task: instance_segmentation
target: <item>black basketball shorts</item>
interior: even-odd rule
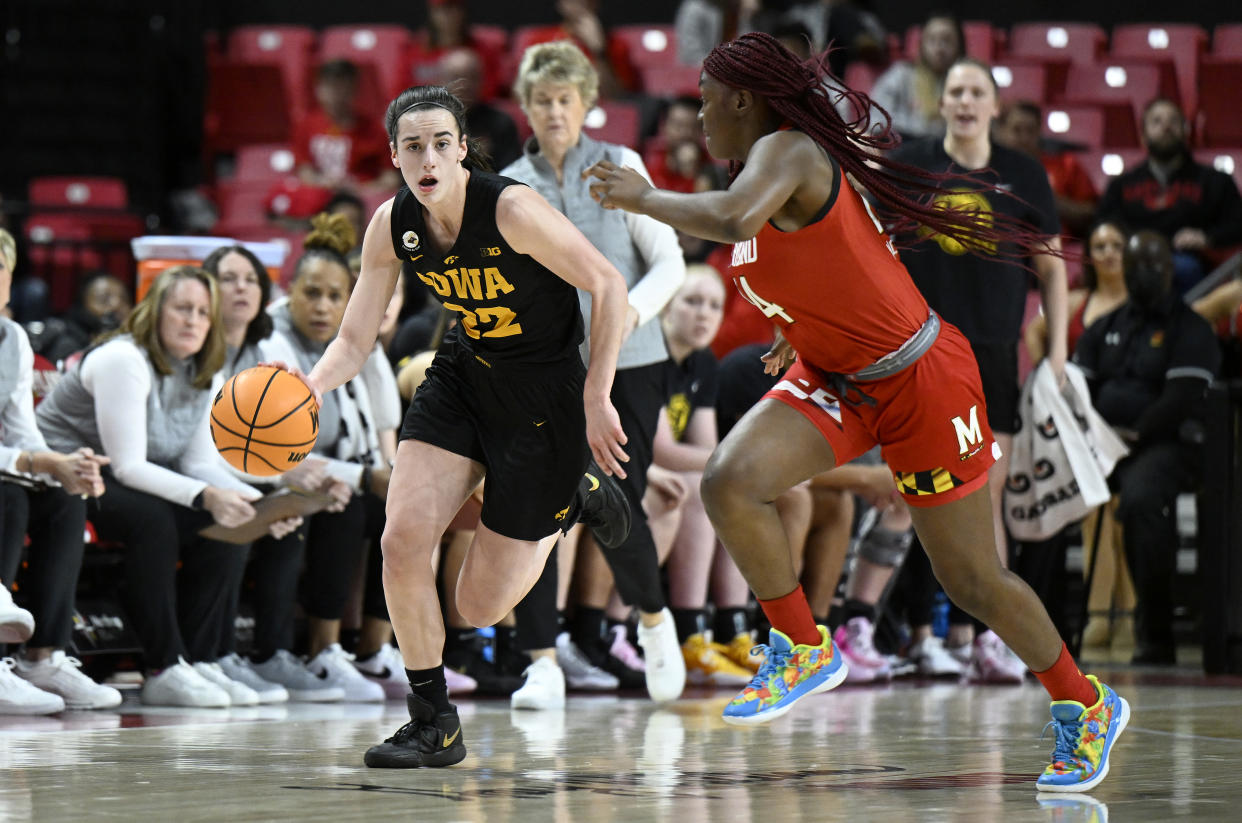
[[[589,458],[583,399],[585,368],[577,355],[561,364],[538,366],[490,362],[450,342],[435,357],[406,414],[399,438],[418,440],[482,463],[486,470],[481,522],[500,535],[521,540],[539,540],[560,530]]]

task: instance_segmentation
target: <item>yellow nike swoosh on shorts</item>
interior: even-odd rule
[[[600,481],[593,475],[589,473],[585,473],[585,475],[589,480],[591,484],[589,491],[593,492],[598,489],[600,485]]]
[[[462,727],[458,726],[460,727],[450,736],[446,734],[443,744],[443,748],[447,748],[456,740],[460,733]]]

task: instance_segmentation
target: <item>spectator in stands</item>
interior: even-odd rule
[[[668,102],[657,134],[648,142],[643,158],[654,184],[660,188],[688,193],[694,191],[699,170],[710,162],[703,147],[702,129],[698,121],[699,100],[694,97],[678,97]]]
[[[312,514],[304,532],[258,543],[251,565],[255,599],[255,650],[250,663],[261,678],[285,686],[292,700],[384,701],[384,684],[364,677],[340,643],[340,625],[367,537],[382,532],[384,499],[391,470],[384,457],[395,455],[396,387],[390,370],[387,383],[367,380],[371,361],[384,355],[374,354],[360,376],[325,396],[319,412],[320,429],[312,454],[324,463],[329,480],[323,489],[336,500],[336,509]],[[354,283],[344,254],[356,244],[350,224],[342,215],[316,215],[290,284],[289,298],[269,308],[275,332],[269,348],[273,361],[289,364],[309,372],[337,332]],[[308,624],[310,661],[304,665],[292,652],[299,577]],[[385,635],[369,627],[367,657],[383,654],[382,667],[398,673],[403,669]],[[382,595],[369,588],[364,614],[388,623]]]
[[[1123,529],[1126,556],[1137,594],[1135,663],[1175,663],[1172,599],[1177,553],[1176,498],[1179,492],[1192,489],[1200,480],[1203,443],[1202,398],[1219,367],[1220,353],[1210,326],[1178,296],[1173,288],[1175,264],[1169,241],[1157,231],[1140,230],[1126,242],[1124,268],[1129,299],[1122,307],[1089,326],[1080,339],[1073,358],[1085,371],[1096,410],[1128,441],[1132,453],[1116,466],[1110,480],[1120,498],[1117,513]]]
[[[44,336],[50,340],[40,353],[54,363],[59,363],[74,353],[83,350],[99,335],[115,329],[128,314],[131,307],[130,290],[117,278],[104,270],[86,275],[80,283],[77,298],[66,315],[60,328],[48,328]]]
[[[406,75],[410,85],[437,85],[442,68],[439,64],[442,57],[450,51],[461,49],[469,50],[477,56],[480,62],[480,81],[476,100],[489,103],[506,90],[507,82],[502,76],[500,50],[483,45],[471,33],[465,0],[427,0],[427,27],[414,33],[406,58],[410,68]],[[390,91],[394,95],[401,90]]]
[[[924,22],[920,34],[918,59],[914,62],[899,60],[878,77],[871,92],[871,99],[892,117],[892,128],[905,139],[943,135],[945,131],[945,120],[940,106],[945,80],[950,67],[964,54],[964,35],[957,17],[936,12]]]
[[[439,76],[436,84],[444,86],[454,93],[466,106],[466,127],[468,136],[481,142],[480,146],[492,159],[495,168],[501,168],[517,160],[521,155],[521,143],[516,125],[508,114],[487,102],[482,96],[483,62],[477,52],[466,48],[457,48],[445,52],[438,61]]]
[[[714,46],[755,29],[752,19],[763,4],[758,0],[682,0],[677,10],[674,22],[678,61],[685,65],[699,65]]]
[[[22,328],[8,318],[0,317],[0,644],[26,642],[24,653],[19,659],[0,658],[0,714],[49,714],[67,708],[88,709],[113,707],[122,701],[118,690],[95,683],[79,671],[80,663],[63,652],[71,639],[77,578],[82,559],[86,508],[85,499],[104,492],[99,468],[108,462],[85,447],[66,454],[50,451],[36,424],[33,406],[33,353]],[[0,308],[8,304],[16,253],[16,242],[6,230],[0,228]],[[9,592],[22,560],[27,533],[31,539],[28,566],[21,575],[21,591],[29,610],[15,605]]]
[[[1039,105],[1030,101],[1015,101],[1004,106],[994,128],[994,137],[998,143],[1027,154],[1039,160],[1047,172],[1064,232],[1079,237],[1092,222],[1098,196],[1092,181],[1073,152],[1062,150],[1051,150],[1043,144],[1040,137],[1043,115]]]
[[[598,0],[556,0],[556,9],[561,18],[561,23],[544,27],[531,33],[527,41],[528,46],[564,39],[571,40],[589,59],[598,77],[597,82],[598,94],[606,98],[613,99],[642,91],[640,76],[630,57],[628,45],[625,41],[609,34],[598,17]],[[515,93],[521,94],[515,84]]]
[[[980,172],[978,191],[955,190],[936,197],[942,207],[1004,215],[1044,238],[1048,251],[1032,255],[1026,268],[1012,243],[972,253],[945,236],[902,252],[901,259],[933,310],[960,329],[970,343],[979,364],[989,423],[1001,453],[988,472],[996,542],[1002,565],[1008,565],[1007,539],[1000,506],[1008,471],[1008,456],[1018,417],[1018,347],[1032,269],[1038,277],[1044,311],[1048,318],[1048,359],[1055,374],[1061,375],[1067,358],[1066,266],[1060,256],[1059,223],[1048,178],[1038,161],[992,141],[989,126],[998,113],[998,90],[988,65],[967,56],[956,61],[947,72],[940,107],[947,126],[945,136],[905,142],[892,152],[891,158],[934,173]],[[971,638],[982,626],[956,607],[952,615],[949,645],[972,660],[979,678],[1021,682],[1022,664],[990,630],[970,643]]]
[[[829,69],[839,78],[843,78],[849,64],[857,60],[883,66],[887,61],[887,32],[878,17],[866,7],[870,5],[866,0],[807,0],[796,2],[782,14],[779,9],[785,4],[770,2],[761,3],[777,16],[774,22],[768,14],[768,22],[755,27],[774,33],[787,21],[800,21],[810,30],[814,53],[831,47],[833,51],[828,55]]]
[[[723,318],[725,288],[719,273],[709,265],[688,266],[686,280],[662,313],[662,326],[669,353],[669,396],[659,421],[654,446],[654,464],[680,474],[688,493],[683,504],[669,513],[676,524],[666,566],[669,583],[669,599],[681,643],[689,680],[717,685],[745,685],[753,676],[748,653],[753,643],[749,621],[745,619],[749,588],[729,555],[718,542],[703,505],[699,489],[704,469],[718,442],[716,427],[717,362],[708,347]],[[742,618],[732,632],[717,639],[706,618],[709,588],[716,608]]]
[[[258,491],[235,478],[214,449],[208,427],[208,407],[219,384],[225,353],[216,282],[209,273],[187,265],[164,270],[117,330],[94,344],[37,408],[37,421],[51,448],[64,452],[88,447],[112,460],[103,471],[105,491],[88,509],[100,538],[123,543],[125,554],[124,605],[142,644],[147,673],[141,696],[146,704],[215,707],[258,702],[253,690],[226,677],[215,662],[231,599],[229,588],[247,557],[247,547],[199,537],[198,531],[214,522],[232,528],[252,520]]]
[[[357,110],[358,68],[349,60],[330,60],[317,69],[314,89],[316,105],[294,128],[293,143],[297,175],[304,184],[332,189],[350,186],[370,191],[392,191],[398,186],[399,178],[390,161],[390,150],[382,131],[374,121],[374,116]]]
[[[681,693],[685,673],[673,623],[661,591],[656,550],[641,507],[657,422],[665,399],[663,383],[668,356],[657,317],[685,278],[685,267],[673,229],[650,218],[601,209],[591,198],[582,172],[604,157],[646,173],[641,158],[630,148],[594,141],[582,131],[586,113],[596,102],[599,80],[593,66],[572,43],[556,42],[533,46],[524,53],[514,90],[534,133],[522,159],[501,172],[527,184],[565,214],[626,278],[630,302],[611,396],[627,438],[626,477],[620,480],[635,518],[627,541],[604,552],[623,601],[640,609],[639,641],[647,649],[647,686],[655,699],[670,699]],[[577,639],[591,647],[607,636],[606,595],[599,601],[584,603],[578,608]],[[555,563],[548,563],[550,570],[518,609],[518,629],[523,631],[539,618],[524,619],[525,608],[555,609]],[[516,705],[525,703],[525,689],[541,693],[562,676],[548,654],[541,654],[532,666],[526,686],[513,696]],[[589,296],[580,292],[585,323],[591,323]],[[547,649],[553,636],[527,648]]]
[[[1135,230],[1150,229],[1162,234],[1171,242],[1176,268],[1174,287],[1179,294],[1184,294],[1203,277],[1215,254],[1242,241],[1242,198],[1231,176],[1194,160],[1189,149],[1187,119],[1178,104],[1166,98],[1156,98],[1145,107],[1141,120],[1142,142],[1148,153],[1145,163],[1111,181],[1099,205],[1098,214],[1101,219],[1119,220]]]

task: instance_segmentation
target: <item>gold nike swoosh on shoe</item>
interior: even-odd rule
[[[457,738],[460,735],[461,729],[460,725],[459,728],[450,736],[446,734],[443,744],[442,748],[448,748]]]
[[[589,491],[592,492],[596,490],[600,487],[600,482],[597,477],[589,473],[585,473],[585,475],[589,480],[591,484]]]
[[[536,427],[540,427],[546,424],[547,420],[546,419],[544,420],[535,422],[532,424]]]

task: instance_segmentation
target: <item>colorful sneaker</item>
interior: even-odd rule
[[[743,668],[747,668],[753,673],[758,671],[763,662],[762,655],[757,652],[760,647],[755,645],[753,636],[748,632],[736,634],[726,646],[726,653],[731,660]]]
[[[626,625],[618,624],[609,629],[614,638],[609,647],[609,653],[611,657],[615,658],[628,668],[636,672],[646,672],[646,664],[640,653],[629,641]]]
[[[456,706],[447,712],[437,713],[430,702],[416,695],[408,694],[407,704],[411,720],[397,730],[394,735],[366,752],[364,760],[366,766],[374,768],[406,768],[451,766],[462,761],[467,756]]]
[[[693,683],[720,686],[746,685],[755,674],[748,668],[742,668],[729,658],[726,647],[712,641],[710,632],[692,634],[680,647],[685,662],[688,680]]]
[[[848,665],[836,648],[826,628],[822,625],[818,627],[822,641],[818,646],[794,645],[788,636],[775,629],[771,629],[769,645],[761,647],[766,656],[765,662],[746,688],[726,706],[722,716],[725,722],[737,725],[753,725],[770,721],[788,712],[796,701],[805,696],[832,689],[844,682],[848,674]]]
[[[973,682],[1023,684],[1027,670],[1025,665],[992,630],[988,630],[979,635],[974,641],[971,662],[968,672],[968,679]]]
[[[838,628],[834,636],[834,642],[849,665],[848,681],[853,682],[871,682],[881,679],[890,679],[891,670],[887,659],[875,649],[873,641],[874,627],[870,620],[862,615],[851,619]]]
[[[1087,675],[1100,697],[1090,709],[1075,701],[1055,701],[1051,703],[1052,721],[1044,728],[1053,727],[1057,739],[1050,763],[1037,780],[1037,790],[1053,792],[1085,792],[1095,787],[1108,773],[1111,748],[1128,723],[1130,712],[1128,702],[1092,675]]]

